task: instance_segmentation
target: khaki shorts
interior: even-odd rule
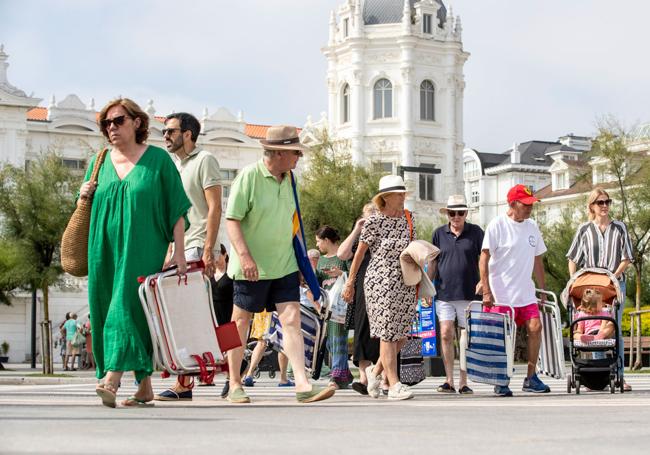
[[[66,345],[66,352],[68,355],[79,354],[79,349],[76,345],[75,347],[70,340],[67,340]]]

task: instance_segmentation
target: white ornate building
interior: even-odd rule
[[[89,157],[106,143],[96,124],[97,112],[93,99],[87,104],[72,94],[57,102],[53,95],[46,107],[39,106],[41,99],[27,94],[9,83],[7,73],[9,57],[0,44],[0,166],[7,163],[20,167],[26,167],[41,154],[48,151],[53,151],[60,155],[66,165],[80,173],[84,172]],[[244,121],[241,113],[236,117],[223,107],[211,114],[205,109],[201,116],[202,132],[198,140],[198,146],[215,154],[221,166],[224,180],[224,204],[228,195],[229,185],[241,167],[258,160],[263,152],[258,139],[265,137],[268,126],[249,124]],[[0,305],[0,343],[7,341],[10,345],[10,361],[24,361],[29,353],[31,301],[27,295],[17,295],[12,306]],[[67,277],[73,291],[68,292],[53,288],[50,297],[50,317],[55,325],[62,321],[67,311],[83,312],[87,305],[86,281]],[[157,117],[153,102],[149,101],[145,109],[150,117],[150,144],[164,147],[162,133],[164,117]],[[220,238],[225,240],[225,230],[222,222]]]
[[[469,55],[463,50],[461,20],[439,0],[347,0],[330,16],[329,41],[323,50],[328,62],[327,84],[328,88],[328,123],[332,137],[349,142],[353,159],[358,164],[380,166],[386,173],[398,173],[398,166],[436,167],[442,171],[440,175],[406,173],[407,184],[414,192],[406,203],[423,215],[433,215],[451,194],[462,191],[464,65]]]

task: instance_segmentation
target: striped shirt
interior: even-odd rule
[[[582,224],[578,229],[566,257],[575,263],[581,268],[589,268],[594,267],[607,269],[613,274],[623,260],[633,261],[632,244],[624,222],[612,220],[602,234],[597,225],[591,221]]]

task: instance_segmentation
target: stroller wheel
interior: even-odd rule
[[[259,368],[255,368],[257,369],[255,370],[253,375],[255,379],[259,379],[261,375],[260,369]]]
[[[580,393],[580,378],[576,376],[575,381],[576,395],[579,395]]]
[[[569,395],[572,391],[572,383],[571,376],[567,376],[567,393],[569,393]]]
[[[611,375],[610,379],[610,383],[609,387],[610,389],[610,393],[613,394],[615,393],[616,385],[615,377]]]
[[[272,371],[269,371],[269,378],[274,379],[276,376],[276,372],[274,370],[270,370]]]

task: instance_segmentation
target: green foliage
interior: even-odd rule
[[[325,131],[319,139],[319,145],[313,147],[309,153],[309,162],[307,171],[303,174],[300,184],[301,210],[308,244],[312,248],[315,243],[315,230],[324,225],[329,225],[335,228],[343,239],[350,233],[356,220],[361,216],[363,206],[370,201],[377,191],[379,179],[382,175],[377,171],[354,165],[344,143],[333,143]]]
[[[629,314],[631,311],[635,311],[635,308],[631,307],[629,308],[625,308],[622,318],[621,325],[622,332],[624,336],[630,336],[630,318]],[[650,312],[645,314],[641,314],[641,336],[650,336]],[[650,310],[650,305],[640,307],[641,310]]]
[[[58,250],[61,237],[75,204],[75,194],[81,179],[73,175],[63,164],[59,156],[53,153],[48,153],[31,162],[28,171],[7,164],[0,172],[0,214],[2,221],[0,236],[0,292],[5,293],[14,289],[34,286],[41,288],[55,282],[62,272],[58,257]]]
[[[638,278],[645,276],[644,270],[645,262],[650,250],[650,191],[650,157],[645,153],[631,150],[635,145],[628,131],[613,118],[607,118],[600,121],[598,135],[593,143],[592,154],[595,157],[601,156],[607,159],[606,169],[609,174],[614,177],[613,190],[611,196],[620,201],[621,211],[619,219],[626,223],[632,243],[634,260],[632,265],[636,278],[635,282],[637,286],[633,295],[636,307],[640,307],[644,292],[643,287],[648,282]]]
[[[543,257],[546,285],[547,290],[554,292],[558,297],[566,285],[569,279],[568,264],[566,256],[576,231],[578,225],[586,220],[586,214],[578,208],[585,206],[581,203],[577,203],[562,210],[560,219],[551,225],[540,225],[544,241],[547,247],[547,251]],[[580,213],[582,218],[577,219],[573,216]]]

